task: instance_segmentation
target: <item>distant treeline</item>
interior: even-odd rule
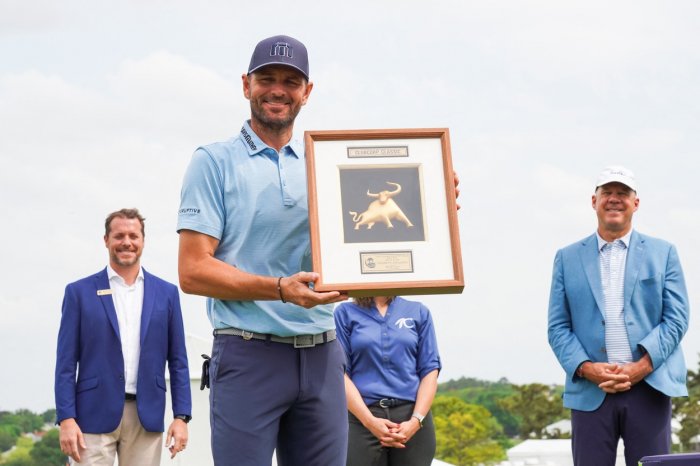
[[[55,423],[55,409],[49,409],[40,414],[34,413],[26,409],[20,409],[13,412],[5,411],[0,411],[0,455],[0,465],[7,466],[64,466],[67,458],[60,451],[58,430],[54,428],[43,430],[48,425]]]

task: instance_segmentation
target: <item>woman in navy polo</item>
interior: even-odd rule
[[[437,377],[441,366],[433,324],[429,310],[423,304],[398,297],[376,297],[372,298],[355,298],[354,302],[341,303],[335,310],[337,336],[347,355],[345,382],[349,419],[348,466],[426,466],[431,464],[436,450],[435,431],[430,409],[437,389]]]

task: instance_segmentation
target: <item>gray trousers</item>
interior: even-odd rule
[[[432,415],[429,411],[425,418],[422,426],[409,441],[403,449],[382,447],[377,439],[353,414],[348,412],[349,418],[349,438],[347,466],[429,466],[432,462],[436,449],[435,430]],[[411,403],[390,408],[382,408],[374,406],[369,406],[370,411],[377,417],[384,418],[399,423],[410,419],[415,405]]]

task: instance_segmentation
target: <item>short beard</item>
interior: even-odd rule
[[[265,116],[264,112],[260,111],[256,105],[251,101],[250,108],[251,106],[251,112],[253,119],[257,121],[262,127],[275,132],[279,132],[292,127],[296,117],[301,108],[293,109],[287,118],[281,120],[275,119],[270,119]]]
[[[140,255],[136,255],[133,260],[129,261],[123,261],[119,258],[117,254],[112,254],[111,257],[112,261],[116,264],[122,267],[127,267],[132,266],[138,263],[140,259]]]

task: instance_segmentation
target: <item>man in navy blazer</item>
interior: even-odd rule
[[[144,219],[136,209],[123,209],[109,215],[106,220],[104,241],[110,255],[109,266],[100,272],[66,286],[58,338],[55,383],[57,421],[60,425],[60,442],[62,451],[80,464],[97,465],[113,465],[116,454],[121,465],[159,465],[163,432],[166,390],[165,373],[166,360],[168,365],[174,418],[169,427],[166,439],[172,457],[185,448],[188,436],[187,423],[191,418],[191,394],[183,325],[177,287],[143,270],[139,264],[144,242]]]
[[[624,439],[626,464],[636,466],[642,456],[669,453],[671,438],[671,396],[687,396],[685,363],[680,343],[688,327],[689,305],[683,274],[675,247],[667,242],[638,233],[632,229],[632,217],[639,205],[636,182],[633,173],[624,167],[607,167],[599,177],[591,203],[598,216],[598,232],[558,251],[555,257],[548,316],[549,343],[566,373],[564,406],[572,409],[572,445],[574,464],[582,466],[614,466],[618,439]]]

